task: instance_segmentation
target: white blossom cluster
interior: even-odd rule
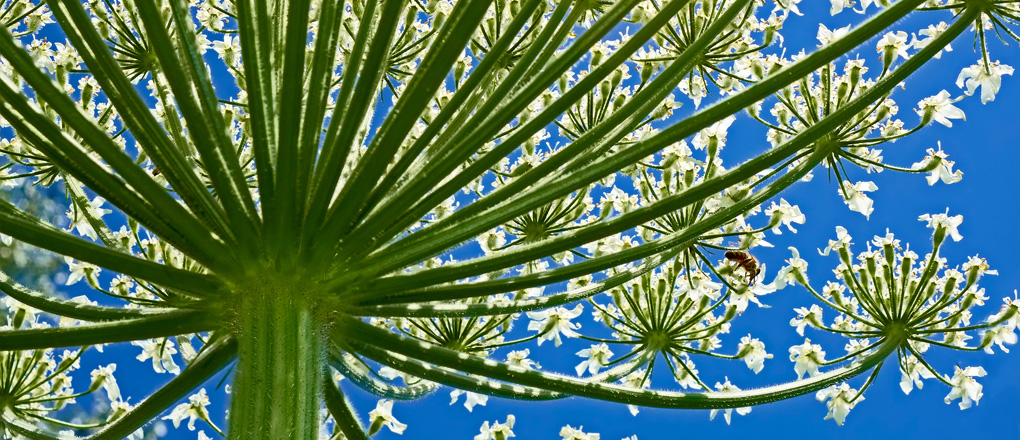
[[[313,147],[300,183],[321,193],[324,232],[343,231],[323,254],[313,252],[323,287],[322,315],[349,317],[429,353],[457,352],[464,370],[344,337],[325,324],[330,373],[381,397],[368,416],[367,434],[408,429],[394,417],[394,400],[420,398],[445,385],[469,412],[494,396],[558,398],[571,393],[518,385],[471,371],[469,360],[519,375],[539,372],[543,358],[568,350],[579,358],[571,378],[651,395],[653,369],[666,370],[682,390],[726,397],[742,390],[726,376],[702,379],[695,361],[700,356],[741,361],[757,375],[772,357],[762,339],[733,326],[764,296],[798,283],[822,303],[798,308],[790,324],[800,336],[816,330],[847,336],[846,354],[832,358],[810,338],[788,350],[799,382],[838,364],[862,362],[894,342],[905,394],[934,377],[952,389],[944,399],[966,409],[980,400],[982,367],[957,367],[952,376],[938,373],[923,356],[931,346],[992,352],[1017,342],[1017,299],[984,322],[972,324],[972,309],[989,299],[976,281],[993,271],[978,257],[949,269],[938,251],[947,237],[959,242],[961,217],[938,213],[921,217],[934,231],[934,249],[923,259],[888,233],[854,255],[846,228],[820,253],[839,256],[836,280],[816,291],[808,281],[806,263],[797,251],[773,277],[753,254],[773,234],[794,233],[808,218],[783,189],[822,170],[834,178],[848,209],[870,218],[878,185],[858,176],[887,170],[925,175],[928,185],[957,183],[964,177],[939,142],[910,167],[887,164],[882,149],[935,123],[950,128],[964,120],[969,100],[991,103],[1014,68],[989,56],[991,35],[1014,40],[1020,2],[989,2],[974,19],[979,60],[953,70],[954,83],[937,86],[908,113],[897,102],[898,71],[919,58],[936,59],[954,48],[943,38],[971,1],[918,1],[933,22],[917,29],[894,25],[872,39],[879,64],[867,65],[873,47],[850,47],[775,89],[766,88],[814,57],[781,35],[786,22],[802,15],[803,0],[696,0],[680,3],[642,1],[625,10],[620,1],[544,2],[493,0],[482,14],[436,87],[422,94],[419,83],[449,35],[443,31],[465,19],[466,0],[407,0],[380,38],[377,5],[357,0],[340,2],[335,36],[320,33],[327,4],[311,0],[304,54],[309,61],[327,38],[330,64],[322,69],[323,103],[293,130]],[[150,34],[132,1],[86,1],[84,11],[153,123],[180,157],[173,165],[194,173],[194,181],[181,182],[180,171],[150,152],[149,137],[114,103],[124,93],[100,87],[108,83],[71,40],[43,37],[39,30],[55,23],[54,11],[40,0],[0,0],[0,23],[80,115],[82,124],[59,109],[11,57],[0,56],[1,85],[24,95],[25,107],[0,103],[0,187],[31,185],[63,189],[68,232],[78,241],[158,267],[216,279],[223,268],[203,263],[194,250],[175,245],[174,227],[160,234],[117,199],[103,196],[76,167],[85,161],[105,172],[120,166],[91,141],[106,140],[206,228],[209,241],[224,240],[235,231],[218,226],[234,213],[203,212],[195,193],[222,204],[221,169],[205,152],[202,121],[187,116],[198,103],[222,119],[222,133],[209,134],[231,150],[223,161],[239,170],[236,187],[260,222],[280,202],[264,183],[282,161],[259,156],[266,132],[256,108],[267,99],[257,87],[235,0],[181,1],[192,21],[178,24],[170,3],[155,6],[174,26],[172,44],[191,46],[201,68],[188,85],[212,78],[212,101],[199,103],[203,90],[179,87],[180,78],[157,58]],[[85,347],[58,355],[51,349],[0,352],[0,376],[23,376],[0,391],[16,400],[0,418],[72,429],[63,436],[108,425],[132,409],[114,379],[117,363],[93,370],[89,391],[76,394],[70,383]],[[203,297],[67,255],[64,288],[88,291],[60,304],[90,308],[113,302],[136,313],[229,309],[231,299]],[[170,378],[183,374],[218,334],[244,335],[226,322],[213,331],[131,340],[137,359]],[[47,415],[101,388],[111,403],[107,419],[86,426],[57,421]],[[5,275],[3,331],[47,327],[43,315],[12,296],[27,290]],[[199,420],[221,437],[204,387],[161,418],[194,431]],[[857,390],[844,383],[811,389],[840,426],[871,383],[870,379]],[[894,7],[886,0],[831,0],[830,14],[876,14]],[[818,25],[817,51],[843,46],[859,27]],[[66,158],[32,130],[43,121],[84,154]],[[484,422],[475,440],[511,439],[516,419],[510,414],[502,421]],[[335,408],[329,409],[320,437],[344,439]],[[126,175],[111,172],[110,185],[146,203]],[[565,440],[598,440],[600,435],[566,425],[558,434]],[[710,418],[747,415],[751,405],[711,409]],[[415,99],[424,104],[403,127],[398,110]],[[87,320],[64,316],[56,320],[60,328],[88,327]],[[336,171],[332,182],[319,182],[327,155]],[[381,60],[375,77],[356,70]],[[315,82],[309,72],[299,89],[310,94]],[[745,146],[747,133],[757,134],[758,150]],[[17,216],[19,207],[6,202],[0,209]],[[0,231],[0,243],[8,247],[15,238]],[[610,16],[627,26],[603,26]],[[41,114],[40,121],[7,116]],[[278,232],[268,220],[255,228]],[[294,222],[313,215],[299,208]],[[259,79],[282,87],[283,78]],[[743,162],[746,150],[762,154]]]

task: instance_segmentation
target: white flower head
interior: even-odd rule
[[[189,397],[189,401],[176,406],[170,415],[163,417],[162,420],[171,420],[175,428],[179,427],[181,422],[186,418],[189,419],[188,424],[188,430],[195,431],[195,421],[199,419],[208,421],[209,417],[206,407],[210,402],[203,387],[199,392]]]
[[[998,61],[991,63],[986,67],[981,60],[976,64],[962,69],[956,81],[956,85],[961,88],[965,88],[965,92],[968,96],[973,95],[977,88],[981,87],[981,102],[984,104],[993,100],[1001,87],[1001,77],[1004,75],[1012,75],[1014,71],[1012,67],[1004,64],[1000,64]]]
[[[149,339],[132,341],[131,344],[142,348],[142,353],[135,357],[140,361],[152,360],[154,370],[158,373],[168,372],[175,375],[180,373],[180,369],[174,361],[172,355],[177,353],[173,342],[168,339],[160,340]]]
[[[527,316],[532,320],[529,324],[528,331],[539,331],[538,344],[540,345],[545,341],[549,340],[553,341],[555,346],[559,347],[562,343],[561,335],[572,338],[580,335],[575,330],[580,329],[580,324],[571,322],[571,320],[580,316],[583,310],[583,306],[579,304],[572,309],[567,309],[563,306],[544,310],[532,312],[527,312]]]
[[[1005,353],[1010,352],[1004,345],[1015,345],[1018,341],[1018,337],[1009,323],[1005,323],[993,327],[989,329],[982,335],[984,351],[989,354],[993,354],[992,345],[996,345]]]
[[[470,412],[472,412],[475,405],[480,405],[484,406],[487,404],[488,396],[487,395],[456,389],[450,393],[451,398],[450,405],[456,403],[460,395],[466,395],[464,406]]]
[[[931,148],[927,149],[927,154],[923,161],[912,164],[912,169],[918,170],[925,169],[930,169],[930,174],[925,177],[930,187],[940,180],[946,184],[950,184],[958,182],[962,180],[963,172],[959,170],[954,171],[953,169],[955,162],[947,159],[948,155],[942,150],[940,140],[937,151]]]
[[[102,365],[91,372],[92,388],[100,386],[105,390],[108,398],[111,402],[114,401],[119,400],[121,396],[119,387],[113,374],[116,369],[116,363],[111,363],[104,367]]]
[[[752,408],[750,407],[740,407],[738,408],[727,408],[723,410],[724,419],[727,425],[731,424],[732,413],[735,409],[738,415],[745,415],[751,412]],[[730,382],[727,376],[724,383],[717,382],[715,385],[716,390],[720,392],[735,392],[741,390]],[[710,420],[713,420],[720,410],[718,409],[712,409],[710,412]]]
[[[841,28],[828,29],[824,24],[819,24],[819,28],[816,37],[820,43],[819,48],[842,38],[848,34],[851,26],[851,24]],[[833,6],[835,10],[836,1],[844,1],[842,0],[833,0]]]
[[[953,387],[950,393],[945,397],[944,401],[948,404],[957,399],[961,399],[959,406],[961,410],[967,409],[978,402],[983,395],[982,389],[982,385],[973,378],[978,377],[983,377],[988,373],[981,367],[972,367],[960,368],[958,365],[955,369],[954,375],[951,379],[947,378]]]
[[[559,434],[563,440],[600,440],[600,435],[597,433],[586,433],[582,431],[583,425],[575,429],[569,425],[566,426],[562,427]]]
[[[795,362],[795,371],[798,375],[798,379],[802,378],[805,373],[808,373],[810,377],[819,374],[820,363],[824,362],[825,353],[819,344],[811,344],[810,339],[805,339],[804,344],[798,345],[790,348],[790,360]]]
[[[857,395],[857,390],[850,388],[848,384],[844,383],[837,386],[833,385],[816,393],[816,399],[820,402],[825,402],[828,409],[828,413],[824,420],[834,419],[838,426],[842,426],[849,411],[858,403],[864,400],[863,396]]]
[[[912,355],[907,355],[903,360],[901,367],[901,377],[900,386],[902,391],[906,394],[910,393],[915,385],[919,389],[923,389],[923,381],[920,379],[931,379],[936,377],[929,369],[919,362],[917,358]]]
[[[819,250],[819,254],[822,256],[828,256],[831,251],[847,247],[852,244],[852,237],[849,235],[847,230],[842,226],[835,226],[837,236],[836,240],[829,240],[827,247],[823,250]]]
[[[796,328],[797,333],[802,337],[804,334],[804,330],[807,325],[810,325],[817,328],[824,327],[822,318],[823,310],[817,304],[813,304],[808,308],[801,307],[793,310],[798,313],[798,316],[790,320],[790,325]]]
[[[789,285],[792,285],[801,280],[806,280],[806,272],[808,265],[806,261],[800,258],[799,251],[794,247],[788,247],[792,254],[791,258],[786,260],[787,264],[779,270],[775,279],[771,284],[775,289],[781,289]]]
[[[948,234],[953,240],[958,242],[963,238],[958,229],[959,225],[963,222],[963,215],[949,216],[947,208],[946,213],[934,214],[925,214],[918,217],[918,221],[924,221],[928,222],[928,227],[933,229],[937,235],[941,230],[943,234]]]
[[[494,422],[490,427],[488,420],[484,422],[480,429],[480,433],[474,437],[474,440],[504,440],[515,436],[512,430],[515,423],[515,416],[511,414],[507,416],[505,423]]]
[[[384,425],[392,432],[396,434],[402,434],[407,427],[407,425],[400,422],[392,415],[393,400],[384,399],[378,401],[376,408],[369,412],[369,419],[371,424],[369,430],[369,435],[373,435],[379,431]]]
[[[953,104],[962,98],[952,99],[948,91],[944,90],[935,95],[924,99],[918,102],[918,108],[915,112],[923,118],[929,117],[934,121],[939,123],[947,127],[952,127],[952,123],[949,119],[957,119],[966,120],[965,113]]]
[[[525,349],[512,351],[507,354],[506,363],[511,366],[521,367],[529,369],[537,369],[542,367],[537,362],[528,358],[530,354],[530,350],[526,348]]]
[[[748,335],[742,338],[738,348],[738,352],[737,357],[744,360],[748,368],[757,374],[763,369],[765,360],[773,358],[773,355],[766,352],[764,343],[759,340]]]
[[[715,123],[709,127],[699,132],[692,141],[692,145],[697,149],[704,149],[709,146],[721,148],[725,145],[726,137],[729,128],[736,119],[734,116],[729,116]]]
[[[834,16],[842,12],[846,8],[852,8],[853,4],[853,0],[831,0],[830,14]]]
[[[781,234],[780,226],[784,225],[792,232],[796,233],[798,231],[791,225],[794,223],[803,225],[806,221],[806,217],[797,205],[791,205],[786,200],[781,198],[779,204],[772,202],[771,206],[764,211],[765,215],[770,216],[771,220],[770,224],[775,224],[771,231],[776,234]]]
[[[873,211],[873,200],[868,197],[865,193],[875,191],[879,188],[871,181],[865,181],[854,183],[845,181],[842,187],[837,190],[844,198],[844,202],[849,206],[850,210],[864,214],[868,219]]]
[[[581,350],[576,353],[578,356],[587,358],[575,367],[578,376],[581,376],[586,369],[592,375],[599,373],[598,372],[601,368],[609,363],[609,360],[613,354],[606,343],[593,344],[590,348]]]

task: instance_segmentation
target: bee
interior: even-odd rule
[[[731,251],[727,251],[724,255],[727,260],[732,261],[746,272],[749,277],[747,285],[751,287],[754,283],[757,277],[761,272],[761,268],[756,258],[752,256],[749,252],[741,250],[735,250]]]
[[[153,167],[152,171],[151,172],[152,176],[158,176],[161,172],[158,167]]]

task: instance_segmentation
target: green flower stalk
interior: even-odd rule
[[[145,424],[158,419],[197,430],[199,439],[367,439],[383,430],[403,433],[397,402],[422,398],[447,385],[469,410],[494,396],[532,401],[582,396],[629,405],[711,410],[729,422],[757,405],[814,393],[840,425],[887,359],[897,356],[906,393],[926,377],[944,382],[963,409],[980,400],[980,367],[958,368],[953,376],[941,375],[923,357],[929,346],[990,351],[1016,342],[1016,299],[983,324],[970,324],[971,309],[988,299],[975,283],[990,270],[980,258],[946,270],[937,252],[947,236],[957,240],[959,219],[942,214],[923,217],[934,229],[934,250],[924,260],[885,236],[854,260],[846,230],[826,249],[840,257],[839,282],[814,291],[797,253],[774,278],[750,252],[808,219],[782,192],[817,171],[832,173],[850,210],[871,215],[873,182],[852,180],[846,165],[927,175],[929,184],[958,182],[963,176],[940,146],[909,167],[886,164],[878,147],[916,133],[933,122],[948,126],[965,115],[956,103],[977,92],[989,103],[1013,69],[988,57],[990,30],[1015,39],[1020,1],[863,1],[858,11],[871,16],[855,26],[820,30],[817,50],[786,57],[782,29],[788,17],[801,14],[797,0],[673,0],[667,1],[421,0],[170,0],[0,0],[0,185],[52,187],[66,195],[68,231],[18,201],[0,200],[0,243],[34,247],[63,257],[70,272],[65,284],[88,293],[70,298],[28,287],[25,273],[0,274],[5,309],[0,328],[0,437],[138,439]],[[840,316],[830,325],[818,305],[796,310],[795,330],[818,329],[849,337],[848,354],[831,360],[811,341],[789,349],[798,379],[761,389],[703,376],[696,364],[706,356],[742,362],[757,374],[772,357],[762,340],[747,334],[733,347],[724,339],[763,296],[797,283]],[[959,73],[960,97],[943,90],[918,103],[916,126],[899,120],[895,89],[973,28],[982,59]],[[104,344],[129,343],[156,372],[170,378],[160,389],[131,406],[115,379],[116,363],[95,369],[85,392],[71,390],[72,374],[83,356],[100,356]],[[727,135],[745,122],[765,126],[764,153],[735,164]],[[90,393],[105,395],[110,415],[88,424],[68,423],[59,409]],[[230,422],[218,427],[204,382],[230,368]],[[577,339],[588,342],[572,375],[543,371],[539,361]],[[483,423],[476,440],[511,439],[517,419]],[[364,416],[347,399],[352,386],[381,398]],[[910,41],[896,23],[909,15],[934,20]],[[682,392],[653,388],[653,369],[667,368]],[[875,38],[881,67],[853,57]],[[597,437],[567,425],[559,433],[565,440]],[[57,43],[37,36],[57,26],[67,40]],[[832,0],[832,15],[854,7],[846,0]],[[585,311],[594,313],[597,329],[580,325]],[[968,332],[982,332],[979,345],[967,345]],[[871,373],[858,390],[846,382]]]

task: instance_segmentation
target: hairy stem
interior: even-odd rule
[[[319,426],[319,411],[325,356],[322,320],[311,303],[302,296],[293,294],[293,287],[283,283],[263,283],[241,294],[237,310],[238,338],[238,361],[232,401],[229,438],[250,440],[261,439],[272,440],[317,438]]]

